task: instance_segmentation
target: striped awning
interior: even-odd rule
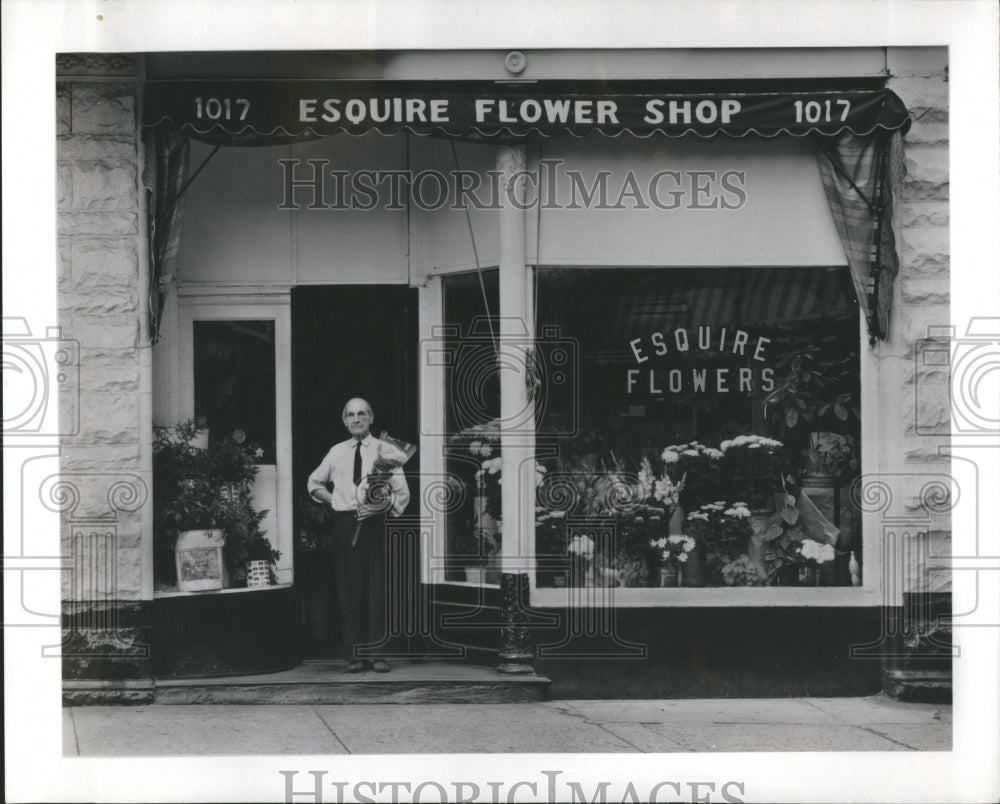
[[[611,341],[634,338],[636,334],[710,325],[724,325],[744,328],[796,323],[851,314],[856,309],[845,268],[775,267],[676,272],[667,270],[660,275],[642,279],[633,286],[617,305],[611,330]]]

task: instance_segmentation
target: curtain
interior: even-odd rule
[[[149,270],[150,274],[149,294],[150,336],[153,343],[158,341],[163,299],[161,281],[175,273],[183,209],[183,192],[188,181],[190,148],[188,136],[169,126],[156,126],[145,130],[145,162],[142,180],[148,199]]]
[[[846,131],[834,140],[824,138],[818,141],[820,170],[827,198],[837,231],[845,250],[859,304],[865,312],[871,344],[887,337],[894,280],[899,267],[892,227],[893,193],[903,175],[902,136],[900,131],[881,131],[863,137]]]

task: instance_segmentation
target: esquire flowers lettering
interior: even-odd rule
[[[702,325],[690,328],[676,328],[668,332],[658,331],[630,340],[628,344],[636,364],[644,367],[626,369],[626,390],[629,395],[638,392],[658,396],[668,393],[751,393],[756,390],[770,393],[775,388],[773,368],[758,366],[765,361],[765,350],[771,339],[763,336],[754,336],[742,329],[733,329],[723,326]],[[683,368],[668,364],[658,366],[648,362],[656,357],[668,360],[673,356],[682,356],[688,360],[701,359]],[[738,365],[732,361],[742,361],[749,365]]]

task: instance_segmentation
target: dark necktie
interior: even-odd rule
[[[353,481],[355,485],[360,484],[362,475],[362,459],[360,451],[362,443],[360,440],[356,442],[356,447],[353,466]]]

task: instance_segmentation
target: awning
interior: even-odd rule
[[[599,82],[552,82],[485,85],[471,82],[402,82],[274,79],[210,80],[147,82],[143,108],[148,174],[143,178],[150,192],[151,284],[151,330],[156,338],[161,297],[159,279],[170,274],[179,233],[183,195],[198,171],[187,177],[188,141],[193,138],[220,145],[269,145],[345,133],[359,135],[372,131],[500,142],[546,136],[602,134],[608,136],[741,137],[813,136],[819,145],[821,174],[872,342],[887,336],[893,281],[899,267],[891,225],[892,191],[902,173],[901,140],[911,123],[903,102],[889,89],[820,89],[755,91],[674,91],[678,85],[646,82],[610,87]]]
[[[364,133],[375,130],[387,135],[401,132],[469,139],[501,139],[600,133],[609,136],[628,134],[644,138],[652,135],[714,137],[837,135],[847,132],[863,137],[879,130],[904,132],[910,126],[907,111],[898,97],[889,90],[673,93],[654,90],[603,92],[598,85],[576,86],[571,92],[561,85],[533,84],[466,89],[459,83],[413,83],[294,80],[198,81],[151,81],[147,86],[143,124],[148,127],[168,124],[189,136],[214,142],[253,141]]]

